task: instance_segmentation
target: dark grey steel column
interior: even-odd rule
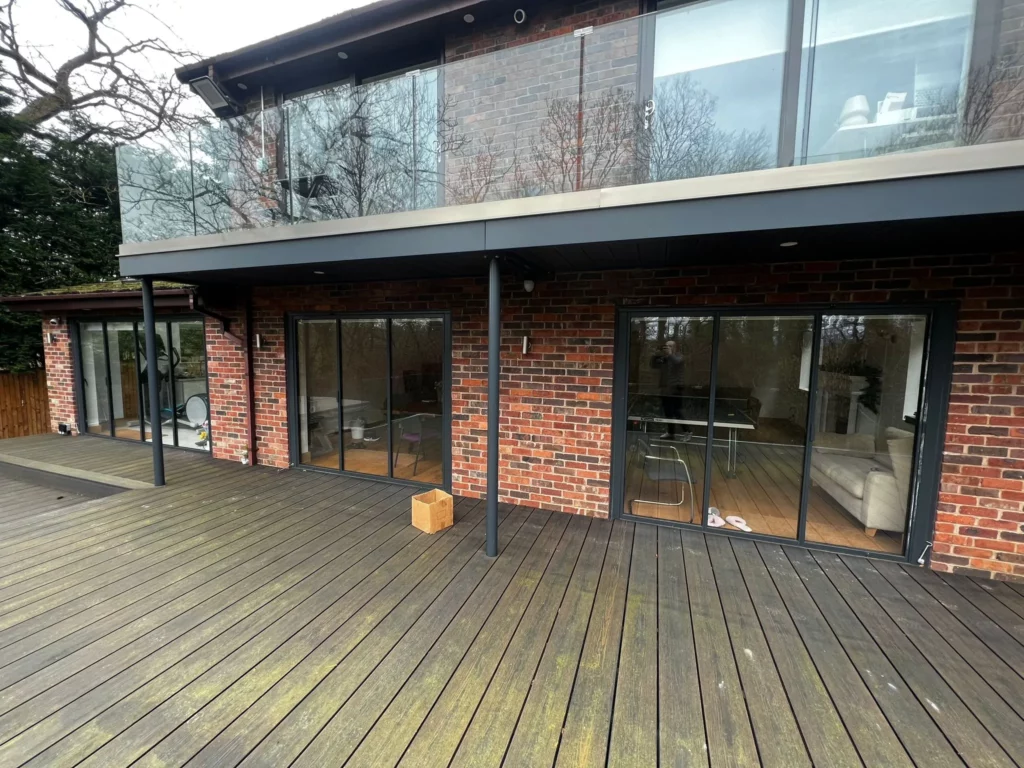
[[[488,557],[496,557],[498,550],[498,517],[499,461],[500,323],[501,310],[500,305],[501,280],[498,259],[495,255],[490,259],[489,274],[488,331],[488,399],[487,422],[487,469],[486,548]]]
[[[165,486],[165,480],[159,398],[159,375],[152,279],[142,277],[142,289],[149,401],[153,454],[154,486]]]

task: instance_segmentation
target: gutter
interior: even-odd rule
[[[67,312],[132,309],[142,311],[141,291],[113,291],[109,292],[8,296],[0,297],[0,305],[8,305],[13,311],[63,314]],[[157,309],[188,308],[190,289],[164,289],[154,291],[154,302]]]

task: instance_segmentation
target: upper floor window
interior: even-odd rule
[[[806,4],[800,97],[800,153],[809,163],[977,142],[976,132],[985,128],[968,109],[969,88],[985,87],[980,83],[970,83],[975,0],[905,0],[896,3],[885,0],[815,0]]]

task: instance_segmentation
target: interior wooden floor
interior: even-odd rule
[[[460,498],[454,527],[429,537],[409,526],[411,489],[349,476],[250,467],[188,455],[190,469],[174,460],[167,487],[133,490],[66,509],[32,510],[33,498],[0,494],[0,766],[369,766],[576,767],[589,766],[845,766],[1010,768],[1024,763],[1024,586],[935,573],[922,568],[651,525],[609,521],[501,505],[498,558],[485,557],[484,504]],[[28,444],[80,464],[77,445],[104,441],[61,438]],[[147,460],[147,446],[105,441],[124,456]],[[17,441],[2,441],[0,455],[23,452]]]
[[[403,452],[394,457],[394,478],[409,480],[440,486],[443,482],[443,469],[440,461],[422,458],[417,463],[415,455]],[[388,476],[388,456],[386,450],[350,448],[345,451],[345,470],[369,475]],[[337,450],[314,457],[304,456],[302,464],[331,469],[339,469],[339,455]]]
[[[723,518],[732,515],[742,517],[754,532],[787,538],[796,538],[801,485],[803,450],[789,446],[741,443],[735,478],[727,477],[727,454],[724,448],[714,448],[710,506],[718,507]],[[809,498],[807,537],[809,541],[895,554],[902,552],[902,534],[879,531],[872,537],[867,534],[863,525],[847,512],[817,485],[812,485]],[[645,517],[690,523],[689,497],[685,495],[685,503],[677,506],[632,501],[638,498],[671,503],[682,498],[682,484],[675,482],[654,482],[645,478],[641,489],[640,467],[634,463],[629,468],[627,490],[627,512]],[[696,439],[688,443],[676,443],[681,456],[687,463],[694,483],[695,501],[694,523],[700,524],[704,481],[704,441]]]

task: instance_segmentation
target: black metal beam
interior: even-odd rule
[[[158,352],[156,338],[155,315],[152,278],[142,278],[142,291],[147,367],[147,374],[153,454],[154,486],[161,486],[165,485],[159,391]]]
[[[488,395],[487,418],[487,473],[486,544],[488,557],[496,557],[498,552],[498,505],[499,483],[499,425],[500,397],[500,349],[501,331],[500,327],[501,309],[500,302],[501,280],[498,257],[491,256],[489,268],[488,338]]]

